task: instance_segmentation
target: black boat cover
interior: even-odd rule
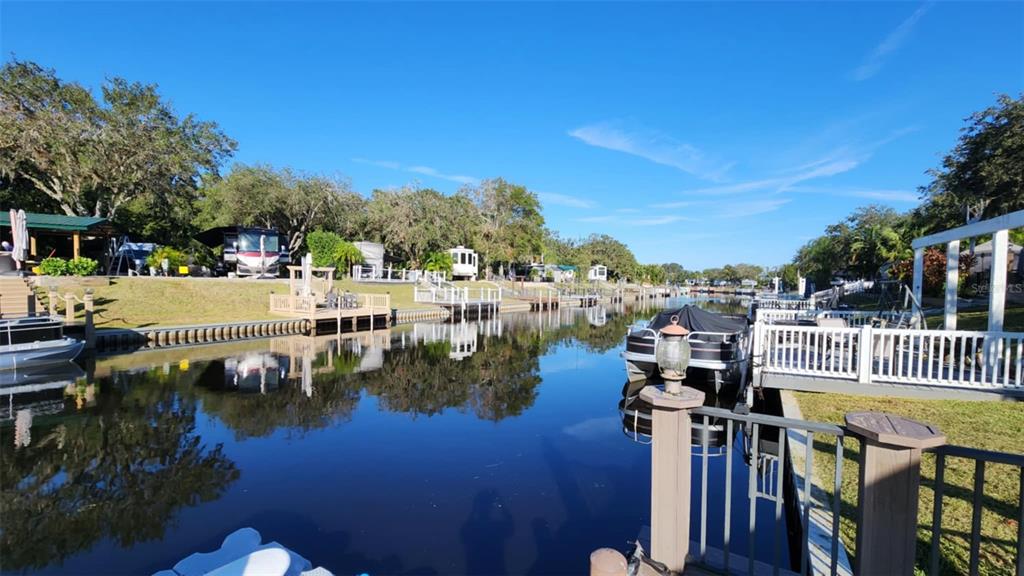
[[[704,332],[733,333],[745,331],[749,325],[746,318],[738,316],[727,316],[706,311],[696,306],[686,305],[681,308],[661,311],[647,327],[657,331],[671,323],[672,316],[678,315],[680,325],[692,332]]]

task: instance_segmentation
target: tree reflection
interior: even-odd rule
[[[94,405],[80,412],[38,420],[30,446],[14,449],[10,428],[3,428],[0,442],[0,517],[3,523],[0,547],[5,569],[22,570],[40,568],[88,548],[102,538],[111,538],[123,547],[163,537],[166,524],[180,508],[217,499],[240,472],[224,454],[221,446],[207,447],[196,431],[196,404],[174,392],[185,373],[151,371],[106,382]]]

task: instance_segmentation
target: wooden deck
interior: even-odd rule
[[[311,335],[331,333],[353,332],[364,329],[372,330],[390,327],[392,313],[389,294],[350,294],[352,298],[340,297],[340,304],[336,307],[326,306],[326,299],[321,295],[314,294],[310,296],[271,294],[270,299],[270,313],[311,320]]]

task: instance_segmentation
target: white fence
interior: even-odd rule
[[[780,322],[816,321],[822,318],[843,319],[848,327],[857,327],[869,324],[876,318],[883,318],[889,321],[896,321],[897,317],[887,312],[881,313],[874,311],[848,310],[819,310],[807,309],[803,310],[789,309],[766,309],[758,308],[755,313],[755,321],[773,324]]]
[[[417,283],[424,273],[419,270],[384,268],[375,266],[359,265],[354,265],[351,270],[351,276],[354,282],[383,282],[406,283]]]
[[[436,287],[432,286],[423,288],[419,287],[414,288],[414,300],[418,303],[445,304],[454,305],[473,303],[492,303],[501,301],[502,295],[500,288],[475,287],[460,287],[456,286],[444,287]]]
[[[753,354],[758,361],[755,367],[755,383],[760,373],[847,379],[863,384],[884,383],[943,386],[975,389],[1024,391],[1022,363],[1024,356],[1024,333],[932,330],[877,328],[867,325],[858,328],[776,325],[759,322],[754,327]]]
[[[835,295],[839,295],[861,293],[871,289],[874,285],[874,281],[864,280],[857,280],[859,281],[849,282],[813,293],[810,298],[813,300],[821,300],[828,299]]]
[[[755,301],[758,309],[793,310],[812,310],[816,308],[816,302],[812,299],[795,299],[773,298],[764,298],[758,297]]]

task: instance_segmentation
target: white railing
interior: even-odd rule
[[[360,282],[399,282],[414,283],[418,281],[423,274],[423,272],[419,270],[384,268],[375,266],[361,265],[354,265],[351,270],[351,276],[353,281]]]
[[[816,308],[816,303],[814,299],[794,299],[772,298],[764,298],[758,297],[755,301],[758,309],[800,310],[811,310]]]
[[[811,295],[811,299],[821,300],[827,299],[836,294],[850,294],[861,293],[871,289],[874,285],[874,281],[864,280],[851,281],[838,286],[833,286],[829,288],[815,292]]]
[[[760,360],[755,367],[756,373],[837,378],[857,381],[862,384],[883,383],[1024,391],[1024,333],[877,328],[867,325],[855,328],[779,325],[757,322],[754,329],[753,355]]]
[[[892,321],[892,316],[889,312],[881,313],[874,311],[846,310],[815,310],[769,309],[758,308],[755,313],[755,320],[769,324],[774,324],[779,322],[816,321],[822,318],[836,318],[844,320],[848,327],[857,327],[869,324],[875,319],[882,318]]]
[[[456,286],[440,288],[431,286],[424,288],[418,287],[414,288],[414,301],[418,303],[424,303],[456,305],[481,302],[486,303],[500,302],[502,298],[502,292],[500,288],[477,287],[460,287]]]

